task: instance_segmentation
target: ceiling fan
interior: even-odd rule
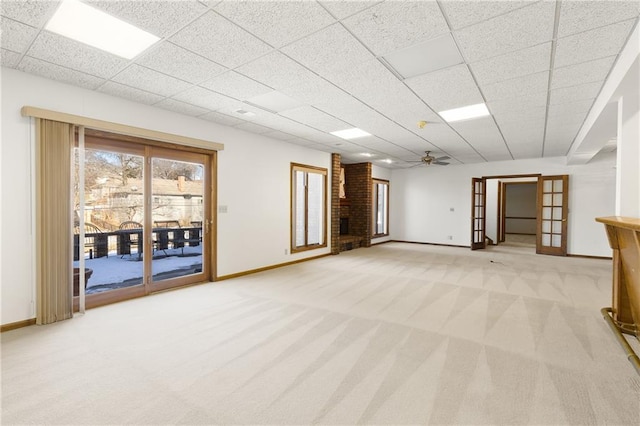
[[[437,158],[431,155],[430,154],[431,151],[425,151],[426,155],[421,158],[420,162],[421,162],[427,165],[433,165],[431,164],[440,165],[446,165],[450,164],[450,163],[443,161],[451,158],[448,156],[437,157]]]

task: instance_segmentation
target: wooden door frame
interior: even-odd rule
[[[484,200],[482,205],[483,211],[483,232],[486,232],[486,181],[489,179],[502,179],[525,178],[536,178],[538,179],[543,175],[539,173],[534,174],[506,175],[497,175],[483,176],[480,178],[472,177],[472,196],[471,207],[472,211],[471,220],[471,238],[470,243],[472,251],[473,250],[486,248],[486,233],[485,233],[482,244],[478,243],[474,243],[475,219],[475,196],[474,198],[475,184],[476,180],[483,180],[483,194]],[[500,231],[500,227],[498,227],[498,234]],[[499,215],[498,213],[498,220],[500,220]],[[499,198],[497,202],[501,202]],[[497,187],[500,188],[500,183]],[[500,205],[498,210],[500,212]],[[525,183],[531,183],[530,181]]]

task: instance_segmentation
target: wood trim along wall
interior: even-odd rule
[[[0,333],[4,333],[4,332],[13,330],[33,325],[37,324],[36,323],[36,318],[31,318],[33,319],[29,319],[15,322],[7,324],[0,326]]]
[[[239,277],[249,275],[256,273],[279,268],[281,267],[288,266],[320,258],[329,256],[333,255],[330,253],[326,253],[321,255],[292,261],[273,265],[268,266],[255,269],[227,275],[220,276],[215,279],[216,282]]]
[[[49,110],[31,106],[24,106],[21,110],[22,116],[41,118],[85,126],[93,129],[110,131],[110,132],[156,140],[212,150],[220,151],[224,149],[224,145],[220,143],[178,135],[110,122],[66,113]]]

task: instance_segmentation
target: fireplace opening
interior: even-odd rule
[[[349,231],[349,219],[347,218],[340,218],[340,235],[348,235]]]

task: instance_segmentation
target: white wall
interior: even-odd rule
[[[392,170],[394,190],[391,194],[391,237],[396,240],[470,246],[471,177],[541,173],[546,175],[569,174],[568,253],[579,255],[612,256],[603,226],[595,221],[595,217],[613,215],[615,204],[615,154],[597,155],[590,163],[585,165],[567,166],[564,157],[523,160],[400,170]]]
[[[285,143],[195,118],[25,74],[15,70],[2,68],[1,88],[2,92],[1,188],[2,194],[0,238],[2,308],[1,323],[6,324],[34,317],[35,292],[33,274],[34,248],[30,239],[33,213],[31,185],[33,176],[30,130],[30,119],[20,116],[20,107],[27,105],[95,118],[160,131],[223,143],[226,147],[219,155],[217,184],[219,205],[227,205],[228,213],[218,214],[217,263],[217,275],[221,276],[328,253],[330,248],[307,251],[287,256],[284,251],[289,249],[290,193],[290,161],[328,168],[330,177],[331,160],[330,154]]]

